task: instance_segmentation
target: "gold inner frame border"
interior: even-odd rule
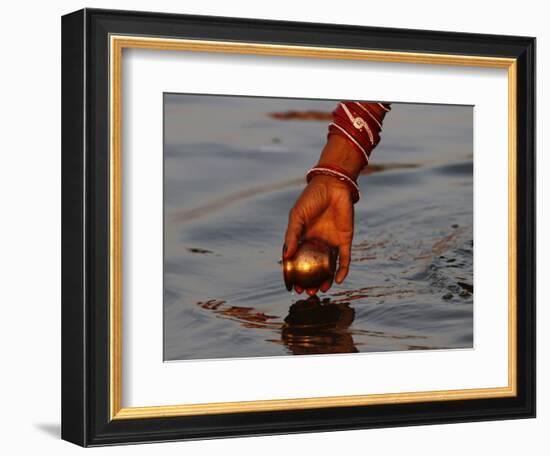
[[[438,401],[512,397],[517,395],[517,189],[517,59],[477,56],[385,51],[323,47],[164,38],[136,36],[111,35],[109,44],[110,60],[109,122],[110,132],[110,187],[109,191],[110,203],[110,292],[109,301],[110,333],[109,347],[110,355],[109,377],[110,389],[110,416],[112,420],[185,416],[248,412],[273,411]],[[167,51],[185,51],[330,59],[478,67],[507,69],[508,77],[508,347],[508,385],[504,387],[433,391],[283,399],[197,404],[184,404],[164,406],[122,407],[122,253],[122,176],[121,113],[122,73],[122,50],[128,48]]]

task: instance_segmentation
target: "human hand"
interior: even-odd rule
[[[333,176],[318,175],[312,178],[290,211],[287,231],[285,237],[285,245],[283,249],[283,259],[290,259],[296,252],[300,239],[319,239],[331,246],[338,249],[339,257],[339,264],[334,280],[339,284],[343,282],[348,273],[351,257],[351,248],[354,225],[354,214],[352,194],[350,187]],[[323,292],[328,291],[332,284],[332,280],[327,280],[320,285],[319,289]],[[316,295],[318,288],[311,288],[306,290],[309,295]],[[295,286],[296,292],[300,293],[304,291],[301,287]]]
[[[370,153],[379,141],[382,122],[386,113],[392,108],[386,103],[341,102],[333,113],[334,121],[330,124],[327,142],[316,166],[317,170],[324,168],[325,173],[312,173],[310,181],[290,211],[283,252],[283,260],[290,260],[294,255],[301,239],[318,239],[339,250],[339,266],[334,279],[339,285],[347,276],[351,259],[351,247],[354,225],[354,193],[359,192],[356,185],[358,176],[367,164]],[[318,289],[326,293],[333,283],[329,280],[322,283]],[[318,288],[309,288],[306,293],[312,295],[317,294]],[[304,291],[300,286],[294,286],[298,294]],[[327,169],[334,172],[326,174]]]

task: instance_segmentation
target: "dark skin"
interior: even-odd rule
[[[354,228],[354,210],[351,189],[337,178],[330,176],[319,175],[312,178],[299,197],[290,211],[283,252],[283,258],[288,259],[294,256],[301,238],[316,238],[324,241],[331,246],[338,249],[339,260],[335,278],[336,284],[341,284],[345,279],[348,273],[351,259],[351,250]],[[318,162],[319,166],[330,164],[337,165],[345,170],[356,180],[364,166],[364,158],[343,138],[336,135],[331,135],[322,152]],[[319,290],[326,293],[333,283],[326,281],[318,288],[312,288],[305,290],[308,295],[314,296]],[[301,287],[295,285],[295,291],[300,294],[304,291]]]

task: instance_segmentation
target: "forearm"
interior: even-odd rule
[[[363,159],[344,138],[336,135],[330,135],[321,153],[317,166],[332,165],[336,165],[346,170],[355,181],[364,167],[364,161]]]
[[[391,109],[389,104],[356,102],[344,102],[338,104],[333,113],[333,121],[329,127],[327,142],[322,152],[317,166],[336,165],[345,170],[355,181],[362,170],[368,163],[371,152],[379,142],[384,118],[386,113]]]

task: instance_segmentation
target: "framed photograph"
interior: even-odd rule
[[[62,438],[82,446],[535,417],[535,38],[86,9],[62,17]]]

